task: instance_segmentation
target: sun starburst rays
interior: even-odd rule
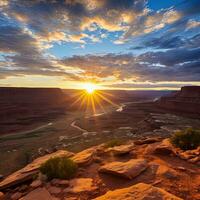
[[[83,86],[84,90],[77,92],[78,93],[74,95],[75,99],[73,103],[72,102],[72,106],[78,105],[78,106],[80,110],[84,109],[86,111],[84,112],[89,112],[95,114],[97,114],[97,112],[105,113],[106,111],[105,107],[107,106],[105,105],[111,105],[115,107],[116,107],[120,106],[118,105],[111,100],[112,95],[111,95],[107,92],[105,92],[101,90],[97,90],[97,86],[96,85],[91,83],[88,83]]]

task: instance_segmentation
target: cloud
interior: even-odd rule
[[[52,57],[45,54],[43,45],[27,31],[21,28],[12,26],[2,26],[0,33],[0,52],[3,52],[2,59],[0,59],[0,78],[5,78],[9,76],[13,76],[34,75],[42,75],[57,76],[61,76],[71,78],[75,77],[72,70],[62,69],[62,67],[58,64],[56,59]]]
[[[17,27],[6,26],[1,27],[0,38],[0,51],[8,53],[2,57],[4,58],[1,62],[1,73],[3,77],[16,75],[17,76],[27,74],[36,74],[54,76],[63,76],[63,77],[75,80],[84,80],[85,77],[99,82],[107,80],[116,81],[123,81],[127,79],[138,81],[172,81],[179,80],[190,81],[194,80],[199,81],[200,74],[200,70],[199,66],[200,62],[200,49],[196,47],[192,49],[184,48],[175,49],[159,52],[148,52],[140,55],[126,54],[113,54],[97,55],[75,56],[69,58],[59,59],[45,55],[44,50],[35,38],[27,31]],[[171,42],[167,42],[171,48],[180,44],[184,46],[184,42],[179,38],[175,38]],[[199,34],[198,34],[191,38],[189,44],[193,47],[192,43],[197,44],[200,40]],[[151,43],[153,45],[158,43],[157,40]],[[164,44],[162,42],[160,46],[161,48]]]
[[[100,1],[94,0],[95,1],[83,0],[71,0],[61,1],[55,0],[49,1],[45,0],[41,1],[30,1],[18,0],[16,1],[8,1],[8,3],[4,5],[3,12],[8,16],[15,19],[29,28],[39,37],[50,42],[61,41],[71,41],[66,39],[66,35],[81,35],[83,31],[87,30],[91,31],[95,30],[94,27],[104,29],[110,32],[116,31],[120,31],[124,32],[124,38],[135,35],[147,33],[163,28],[167,24],[172,23],[180,18],[180,13],[174,10],[155,12],[147,10],[146,0],[104,0]]]
[[[5,0],[0,3],[0,50],[1,54],[0,63],[0,78],[4,78],[12,76],[34,75],[57,76],[68,80],[81,81],[86,79],[98,82],[115,83],[115,86],[122,83],[131,87],[143,82],[149,82],[150,86],[156,82],[167,81],[200,81],[200,51],[199,47],[200,43],[200,34],[196,31],[199,27],[199,20],[197,16],[200,8],[193,3],[199,3],[195,0],[187,2],[187,9],[182,9],[175,7],[155,11],[148,8],[146,0],[66,0],[61,1],[57,0],[39,0],[31,1],[19,0],[13,1]],[[118,35],[113,44],[122,44],[129,41],[129,45],[134,44],[136,45],[130,49],[141,49],[140,54],[120,53],[109,53],[110,51],[117,52],[117,47],[116,51],[107,49],[105,54],[92,54],[62,58],[57,58],[49,54],[48,49],[54,46],[55,42],[64,44],[68,42],[79,43],[83,47],[87,47],[87,43],[94,43],[108,41],[114,34]],[[88,49],[82,53],[89,52]]]
[[[162,50],[169,49],[173,49],[188,48],[186,49],[198,48],[200,45],[200,34],[195,34],[195,32],[193,32],[190,34],[183,35],[182,33],[171,33],[165,32],[167,33],[163,33],[161,36],[148,38],[141,40],[141,43],[132,47],[128,48],[131,50],[138,50],[148,48],[153,48]]]
[[[34,54],[40,51],[40,46],[37,40],[32,37],[24,30],[18,27],[10,26],[4,26],[0,27],[0,50],[1,52],[14,53],[33,54]]]
[[[175,89],[182,87],[186,85],[189,86],[196,85],[200,85],[200,84],[197,84],[197,82],[155,82],[147,82],[149,81],[143,82],[138,82],[131,81],[131,82],[126,83],[128,82],[115,83],[106,85],[102,85],[105,87],[109,88],[109,87],[113,88],[122,89],[128,89],[132,88],[137,89],[148,89],[152,90],[157,89]]]
[[[174,81],[179,80],[190,81],[194,80],[196,81],[200,81],[200,70],[199,66],[200,62],[200,48],[191,50],[184,49],[174,50],[170,50],[163,52],[150,52],[135,56],[131,54],[124,54],[118,55],[114,54],[110,54],[99,56],[92,55],[82,56],[76,56],[68,58],[61,60],[62,64],[66,66],[77,67],[84,71],[79,75],[83,77],[88,75],[93,76],[97,78],[101,81],[109,77],[113,77],[112,81],[123,81],[127,79],[138,81],[149,81],[153,82],[160,81]]]
[[[189,20],[187,24],[187,29],[192,29],[193,28],[200,27],[200,21],[190,20]]]

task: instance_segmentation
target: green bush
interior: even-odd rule
[[[179,131],[174,134],[171,138],[171,143],[177,147],[178,147],[183,150],[189,150],[196,149],[199,145],[200,147],[200,130],[197,130],[190,128],[183,131]]]
[[[119,146],[123,144],[123,142],[117,139],[114,139],[109,141],[104,145],[108,148],[118,146]]]
[[[66,157],[53,157],[55,158],[51,158],[45,162],[45,163],[41,165],[40,169],[41,173],[45,174],[49,180],[53,179],[54,178],[65,179],[69,179],[74,177],[77,171],[77,164],[72,160]]]

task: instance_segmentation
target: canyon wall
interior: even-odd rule
[[[162,97],[157,101],[157,103],[159,107],[175,111],[186,112],[190,113],[199,114],[200,112],[200,86],[183,86],[180,91],[173,93],[170,95]]]

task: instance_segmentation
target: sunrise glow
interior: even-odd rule
[[[95,84],[91,83],[86,83],[84,86],[84,88],[88,94],[90,94],[94,93],[97,88],[97,86]]]

